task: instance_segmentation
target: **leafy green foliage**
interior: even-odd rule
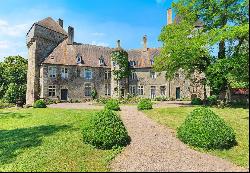
[[[211,95],[213,96],[209,96],[207,99],[207,104],[211,106],[212,105],[217,105],[217,98],[219,98],[215,95]]]
[[[113,71],[113,75],[115,76],[115,80],[120,80],[124,78],[127,78],[130,74],[131,72],[130,71],[128,57],[128,53],[125,51],[121,49],[117,50],[116,50],[111,53],[112,62],[113,60],[119,68],[115,68]]]
[[[194,98],[191,100],[191,104],[194,105],[202,105],[203,104],[201,99],[199,98]]]
[[[35,101],[35,102],[33,106],[35,108],[46,108],[47,107],[45,103],[46,102],[42,100],[39,100]]]
[[[152,109],[152,104],[151,100],[147,98],[144,98],[140,100],[137,106],[138,110],[147,110]]]
[[[129,138],[128,133],[123,123],[118,115],[114,112],[110,110],[106,109],[102,111],[95,114],[95,116],[91,117],[91,118],[88,123],[85,124],[83,130],[83,139],[85,143],[90,144],[96,147],[97,148],[104,149],[108,149],[120,147],[124,146],[129,142]]]
[[[163,42],[163,47],[158,57],[156,57],[154,67],[156,71],[166,71],[166,78],[171,79],[174,77],[175,73],[182,69],[186,77],[187,77],[195,81],[193,74],[194,72],[205,73],[205,77],[200,81],[203,85],[207,84],[211,87],[214,94],[217,94],[229,87],[249,87],[249,12],[249,0],[239,0],[221,1],[213,0],[209,1],[191,0],[180,0],[172,4],[172,5],[177,15],[178,21],[164,27],[158,39]],[[215,47],[219,48],[217,53]],[[198,23],[199,27],[195,27]]]
[[[14,106],[14,104],[6,102],[5,100],[1,99],[0,102],[0,109],[12,107]]]
[[[96,99],[97,95],[97,93],[96,89],[94,89],[91,91],[91,95],[92,99]]]
[[[98,99],[96,99],[97,103],[106,104],[107,102],[110,98],[106,97],[100,97],[102,96],[98,97]]]
[[[20,56],[10,56],[5,58],[3,62],[0,62],[0,98],[4,97],[2,96],[6,96],[8,97],[8,101],[13,102],[14,102],[18,99],[22,99],[24,102],[25,98],[25,92],[24,92],[27,79],[27,67],[28,61]],[[14,93],[9,93],[12,92]],[[21,93],[16,93],[19,92]]]
[[[222,119],[211,110],[207,108],[198,108],[194,110],[187,116],[187,117],[185,121],[177,130],[177,135],[183,142],[193,146],[208,149],[227,149],[235,145],[236,144],[236,140],[234,131],[231,127],[227,125],[223,119]]]
[[[8,88],[5,92],[4,98],[10,103],[16,103],[17,99],[18,100],[24,101],[25,100],[26,86],[27,85],[18,85],[14,83],[10,83],[8,86]]]
[[[119,111],[120,109],[119,105],[119,101],[115,99],[110,99],[106,102],[105,106],[105,109],[114,110],[115,111]]]

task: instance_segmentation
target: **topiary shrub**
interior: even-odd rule
[[[199,98],[194,98],[191,100],[191,104],[194,105],[202,105],[202,100]]]
[[[115,111],[119,111],[120,109],[119,105],[119,101],[114,99],[110,99],[110,101],[109,99],[105,105],[105,109],[114,110]]]
[[[192,111],[187,117],[185,121],[177,130],[177,135],[180,140],[187,144],[197,147],[208,149],[227,149],[235,145],[236,143],[235,134],[233,129],[225,123],[223,119],[222,119],[211,110],[203,107],[204,108],[198,108]]]
[[[46,108],[47,107],[45,103],[46,102],[42,100],[39,100],[35,101],[35,102],[33,106],[35,108]]]
[[[137,106],[138,110],[147,110],[152,109],[152,104],[151,100],[147,98],[144,98],[140,100]]]
[[[124,146],[129,142],[129,138],[128,133],[123,123],[117,114],[111,110],[105,109],[106,110],[97,113],[92,117],[90,119],[87,124],[84,124],[83,133],[83,137],[84,143],[90,144],[96,147],[96,148],[105,149],[110,149],[119,147]]]

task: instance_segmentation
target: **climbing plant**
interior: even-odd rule
[[[112,61],[116,63],[117,66],[119,66],[119,68],[115,68],[113,71],[114,77],[115,75],[115,80],[118,81],[122,79],[126,78],[130,75],[130,71],[128,57],[128,53],[125,51],[121,49],[119,50],[114,50],[111,54]]]

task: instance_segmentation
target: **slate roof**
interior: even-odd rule
[[[50,17],[48,17],[44,19],[35,23],[36,24],[47,28],[55,31],[62,34],[67,35],[67,32],[55,21]]]
[[[105,47],[86,44],[78,44],[74,43],[73,45],[69,45],[67,44],[67,40],[65,40],[57,46],[49,56],[45,59],[43,63],[45,64],[64,65],[76,65],[90,67],[98,67],[111,68],[111,52],[116,49]],[[151,67],[151,65],[150,60],[154,58],[159,52],[159,49],[154,49],[148,48],[147,52],[142,50],[143,49],[131,50],[128,51],[129,61],[135,61],[136,63],[135,67],[133,68],[142,68]],[[100,67],[99,60],[102,56],[106,65]],[[77,64],[77,59],[78,55],[82,57],[82,62],[81,64]]]

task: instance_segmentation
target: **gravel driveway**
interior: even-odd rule
[[[131,138],[131,142],[129,146],[126,147],[124,151],[113,160],[110,166],[111,171],[158,171],[167,171],[172,172],[177,171],[186,171],[205,172],[209,171],[218,172],[226,171],[231,172],[238,171],[249,171],[238,167],[227,161],[217,157],[195,151],[189,148],[184,144],[178,140],[170,130],[165,127],[154,122],[143,114],[143,113],[136,110],[136,107],[132,106],[122,106],[121,117],[126,127]]]

